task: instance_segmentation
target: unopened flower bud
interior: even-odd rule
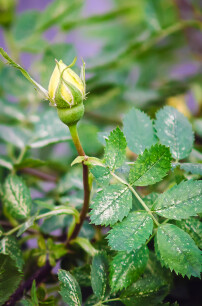
[[[4,27],[9,27],[11,24],[13,20],[15,8],[16,6],[16,0],[0,0],[0,24]]]
[[[84,108],[83,101],[85,97],[85,70],[84,64],[81,70],[81,74],[80,78],[70,67],[74,66],[75,61],[69,66],[65,65],[61,60],[58,62],[56,62],[56,65],[51,77],[49,84],[49,88],[48,90],[51,104],[57,107],[59,117],[67,126],[72,125],[78,122],[82,117],[84,112]]]

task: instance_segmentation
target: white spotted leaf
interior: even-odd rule
[[[109,244],[112,249],[119,251],[123,251],[130,252],[139,248],[149,237],[152,232],[153,226],[153,220],[147,212],[131,212],[122,222],[118,223],[110,230],[107,238]]]
[[[64,302],[66,303],[70,306],[81,306],[82,304],[82,297],[80,287],[77,282],[75,278],[67,271],[60,269],[58,275],[58,276],[60,283],[60,293]]]
[[[106,187],[106,188],[99,192],[91,205],[91,210],[90,214],[91,218],[91,222],[97,225],[113,225],[118,221],[122,221],[124,217],[128,215],[129,212],[132,207],[132,195],[130,191],[127,186],[119,184],[115,184]]]
[[[115,292],[124,288],[126,288],[136,281],[144,271],[148,260],[149,254],[148,248],[146,246],[142,246],[142,247],[136,250],[129,253],[125,252],[118,252],[116,256],[113,258],[111,263],[110,264],[110,283],[112,291]]]
[[[166,218],[178,220],[185,219],[191,216],[195,216],[202,211],[202,181],[195,181],[189,180],[191,181],[184,181],[168,190],[162,194],[158,197],[154,204],[153,210],[158,214]]]
[[[183,276],[187,275],[189,279],[191,276],[200,277],[201,267],[201,252],[196,245],[191,237],[185,232],[183,230],[172,224],[164,224],[158,228],[156,241],[157,245],[157,252],[160,256],[162,258],[161,263],[167,267],[169,267],[171,271],[174,270],[177,274],[181,274]]]
[[[16,175],[9,175],[6,179],[4,185],[4,189],[3,202],[4,206],[9,214],[9,215],[18,220],[22,220],[27,218],[29,216],[32,202],[30,192],[23,179],[20,177]]]

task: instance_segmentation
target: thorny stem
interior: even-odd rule
[[[119,181],[124,184],[128,186],[128,187],[135,196],[140,202],[144,208],[152,218],[156,225],[158,226],[160,225],[156,218],[153,215],[151,211],[139,195],[132,186],[118,176],[112,172],[111,171],[111,175],[117,179]]]
[[[90,197],[89,175],[89,171],[88,166],[83,163],[82,162],[83,170],[83,178],[84,196],[84,200],[82,209],[80,213],[80,222],[76,224],[74,229],[72,233],[68,239],[66,245],[69,245],[69,242],[77,237],[84,221],[87,213],[88,212]],[[78,126],[74,125],[69,127],[71,135],[79,156],[86,156],[86,155],[81,144],[78,134],[77,127]]]

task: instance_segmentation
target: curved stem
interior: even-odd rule
[[[85,219],[86,215],[88,211],[90,198],[90,194],[89,177],[89,171],[88,166],[83,163],[82,162],[83,170],[83,178],[84,196],[84,200],[82,209],[80,213],[80,222],[75,225],[75,227],[67,241],[66,245],[69,245],[69,242],[77,237]],[[86,156],[86,155],[81,144],[78,134],[77,127],[78,126],[74,125],[69,127],[72,138],[75,146],[79,155],[82,156]]]

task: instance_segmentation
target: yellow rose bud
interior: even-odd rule
[[[83,101],[85,97],[85,68],[84,63],[81,69],[81,74],[80,78],[70,67],[74,66],[75,59],[72,64],[68,66],[66,65],[60,60],[58,63],[56,60],[56,65],[51,77],[48,90],[51,104],[57,107],[58,110],[58,114],[60,118],[65,124],[70,125],[75,124],[82,117],[84,112],[84,108]]]

